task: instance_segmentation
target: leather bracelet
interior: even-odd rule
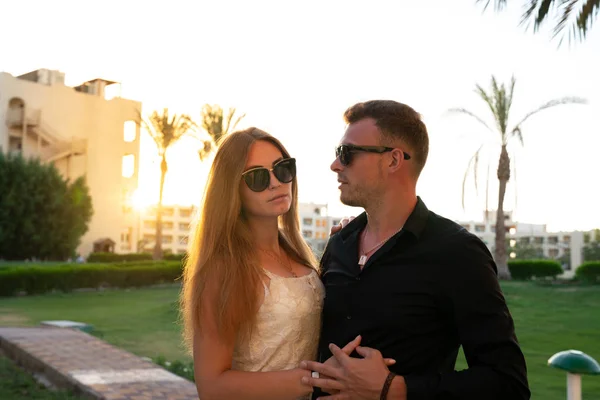
[[[381,392],[380,399],[381,400],[386,400],[389,389],[393,380],[396,375],[396,374],[390,371],[387,377]]]

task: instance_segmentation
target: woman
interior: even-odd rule
[[[300,379],[310,373],[297,367],[302,359],[315,359],[319,336],[324,289],[316,270],[316,259],[300,234],[297,204],[297,187],[295,161],[277,139],[255,127],[226,136],[220,145],[211,168],[199,219],[185,269],[182,296],[182,308],[187,342],[193,353],[197,389],[202,400],[250,399],[273,400],[308,398],[312,389],[302,384]]]

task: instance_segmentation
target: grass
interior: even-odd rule
[[[18,368],[7,358],[0,354],[0,399],[5,400],[20,400],[24,399],[35,400],[75,400],[79,398],[66,391],[53,391],[46,388],[35,381],[32,376]]]
[[[141,356],[156,357],[162,355],[168,360],[190,361],[181,344],[179,325],[177,321],[177,307],[178,285],[170,287],[76,293],[0,299],[0,324],[13,326],[34,325],[45,319],[68,319],[92,324],[100,332],[103,339]],[[502,285],[515,323],[518,337],[527,361],[529,381],[533,400],[563,400],[566,396],[566,373],[546,366],[548,358],[560,350],[575,349],[583,351],[600,361],[600,286],[546,286],[525,282],[509,282]],[[600,399],[600,376],[583,376],[583,399]],[[467,368],[463,357],[458,362],[457,369]]]
[[[0,326],[34,326],[45,320],[69,320],[91,324],[97,335],[108,342],[138,355],[154,358],[161,355],[170,360],[187,359],[180,337],[180,327],[178,323],[178,302],[179,285],[173,285],[168,287],[137,289],[77,292],[69,294],[57,293],[39,296],[4,298],[0,298]]]

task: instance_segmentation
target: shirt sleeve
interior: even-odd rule
[[[516,337],[513,320],[500,287],[497,276],[497,268],[490,253],[484,243],[476,237],[467,236],[463,243],[456,245],[452,259],[459,261],[448,268],[448,274],[443,274],[450,318],[454,323],[454,328],[463,348],[469,369],[447,373],[424,375],[406,375],[407,400],[440,400],[444,399],[479,400],[523,400],[530,399],[530,391],[528,386],[525,360]]]

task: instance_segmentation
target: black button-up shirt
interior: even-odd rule
[[[330,357],[329,342],[342,347],[358,335],[362,335],[361,345],[377,349],[386,357],[398,361],[389,369],[405,378],[409,400],[434,399],[517,400],[530,398],[524,357],[517,342],[513,322],[497,279],[497,269],[490,252],[482,241],[459,225],[428,210],[420,198],[402,230],[372,255],[362,270],[358,264],[358,235],[368,222],[365,213],[358,216],[341,231],[331,237],[321,261],[322,279],[326,289],[321,337],[319,349],[321,363]],[[469,367],[463,371],[454,371],[459,346],[462,345]]]

